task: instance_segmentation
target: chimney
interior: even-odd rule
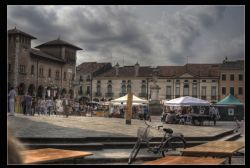
[[[116,76],[120,75],[119,74],[119,65],[117,61],[117,64],[115,66],[116,72]]]
[[[135,76],[138,76],[139,70],[139,66],[138,61],[135,65]]]

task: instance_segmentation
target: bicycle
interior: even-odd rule
[[[184,138],[183,134],[179,133],[177,133],[173,134],[173,130],[169,128],[163,128],[164,134],[159,145],[156,145],[152,147],[152,143],[149,142],[153,137],[150,132],[150,128],[157,128],[159,131],[159,129],[164,126],[162,125],[153,126],[149,124],[144,120],[144,121],[147,126],[146,128],[142,127],[139,127],[137,131],[137,137],[138,137],[137,141],[134,146],[131,152],[129,157],[128,164],[131,164],[135,159],[138,153],[141,148],[142,143],[145,142],[149,152],[153,152],[155,154],[161,154],[163,158],[164,156],[165,158],[165,153],[167,153],[173,151],[177,151],[177,147],[179,149],[185,149],[186,145],[186,141]]]

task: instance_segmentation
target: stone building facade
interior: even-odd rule
[[[151,91],[150,89],[153,84],[153,75],[156,70],[157,72],[157,84],[160,88],[159,93],[159,100],[167,100],[183,96],[191,96],[211,101],[218,101],[219,97],[219,81],[220,77],[219,70],[219,64],[189,64],[182,66],[159,66],[155,68],[149,67],[141,67],[138,63],[133,66],[129,66],[119,67],[118,64],[108,71],[93,78],[92,86],[93,88],[92,93],[97,99],[104,98],[107,100],[117,98],[126,94],[129,89],[137,96],[147,99],[151,100]]]
[[[92,87],[92,93],[93,97],[97,100],[108,100],[117,98],[126,95],[129,90],[130,90],[137,96],[147,99],[148,97],[148,92],[150,84],[150,83],[152,79],[153,68],[146,66],[140,67],[138,63],[137,63],[133,66],[128,66],[120,67],[118,63],[109,70],[101,74],[96,76],[93,78]]]
[[[220,65],[220,99],[222,99],[226,97],[230,93],[233,95],[242,102],[244,103],[245,101],[244,91],[245,85],[244,61],[242,60],[232,61],[228,61],[226,58],[223,63],[223,64]]]
[[[58,38],[58,39],[44,43],[34,48],[38,49],[31,48],[31,40],[36,39],[36,38],[15,28],[8,31],[8,85],[13,86],[18,88],[18,94],[21,95],[28,93],[32,94],[33,96],[44,97],[50,96],[51,97],[61,96],[62,95],[68,93],[72,96],[74,95],[74,80],[76,72],[76,51],[82,49],[62,40]]]
[[[112,68],[112,64],[110,63],[106,63],[88,62],[84,62],[76,67],[76,79],[78,82],[77,86],[76,84],[77,95],[76,97],[84,99],[86,99],[86,101],[95,100],[93,101],[97,100],[94,98],[93,100],[93,97],[98,96],[102,96],[100,95],[91,94],[92,92],[92,79],[96,76]],[[98,100],[99,102],[99,99]]]

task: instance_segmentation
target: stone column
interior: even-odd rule
[[[19,37],[18,35],[16,38],[15,54],[15,65],[13,69],[14,71],[14,81],[13,83],[14,87],[17,87],[18,83],[18,74],[19,66],[18,68],[19,64],[19,59],[18,61],[19,57],[19,53],[21,52],[19,52],[20,48]]]

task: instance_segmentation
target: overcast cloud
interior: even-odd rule
[[[187,61],[187,55],[189,63],[216,63],[221,62],[226,55],[230,60],[245,59],[245,6],[239,6],[157,6],[158,5],[150,6],[95,6],[88,5],[78,6],[42,6],[8,6],[7,11],[7,28],[10,29],[15,26],[19,29],[38,38],[32,42],[32,48],[40,44],[60,37],[61,39],[83,48],[83,51],[78,51],[77,58],[77,64],[90,61],[119,63],[121,65],[133,65],[138,61],[139,64],[144,66],[148,65],[152,66],[165,65],[184,65]]]

